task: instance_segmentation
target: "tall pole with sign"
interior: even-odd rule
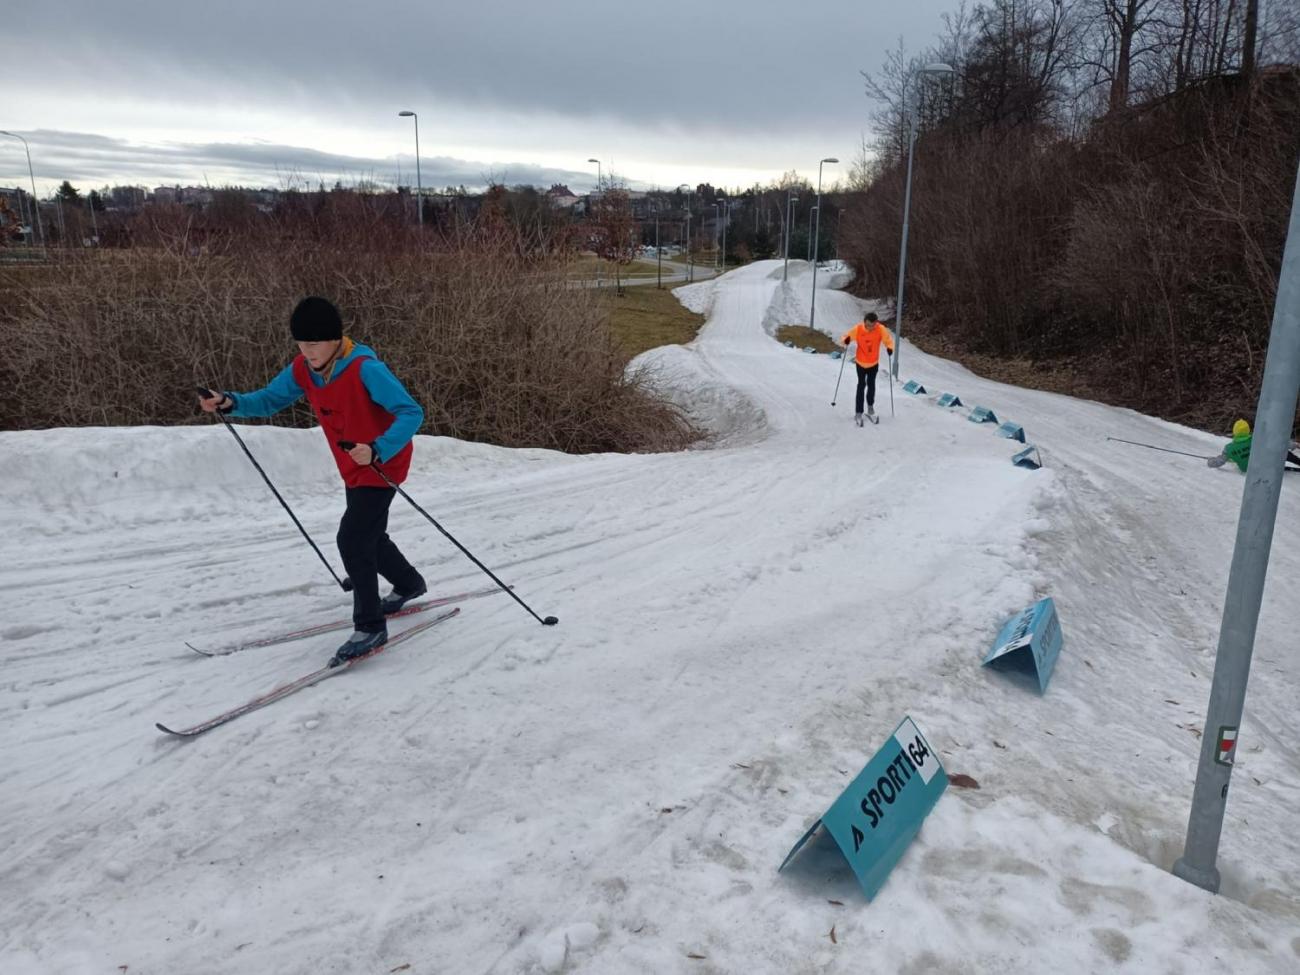
[[[1300,389],[1300,176],[1298,172],[1279,283],[1235,545],[1228,582],[1218,648],[1184,853],[1173,867],[1174,874],[1213,893],[1219,890],[1220,876],[1216,863],[1232,769],[1275,523],[1286,454]]]

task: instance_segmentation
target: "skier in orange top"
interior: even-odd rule
[[[868,313],[864,320],[856,324],[842,336],[841,343],[847,348],[851,341],[856,342],[855,366],[857,374],[857,385],[855,397],[855,421],[859,427],[863,426],[864,394],[865,389],[866,417],[876,423],[874,408],[875,390],[881,344],[883,343],[891,360],[894,348],[893,335],[878,318],[875,313]]]

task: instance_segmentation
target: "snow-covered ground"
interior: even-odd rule
[[[617,973],[1295,972],[1300,969],[1300,734],[1295,612],[1300,600],[1300,480],[1285,485],[1220,859],[1224,893],[1211,897],[1167,872],[1181,850],[1243,478],[1187,459],[1105,441],[1108,434],[1213,454],[1215,438],[1121,409],[990,383],[905,345],[904,374],[1022,423],[1048,465],[1033,473],[1008,462],[1017,445],[932,403],[880,385],[878,428],[853,426],[851,368],[831,409],[838,362],[780,347],[764,330],[774,303],[807,300],[809,272],[767,261],[678,292],[711,317],[696,343],[643,358],[715,431],[713,447],[668,455],[570,457],[420,438],[408,490],[558,628],[542,628],[504,595],[467,602],[460,617],[343,675],[189,742],[159,735],[152,723],[197,721],[323,663],[335,636],[204,660],[182,642],[222,643],[347,614],[348,604],[220,427],[2,433],[0,621],[0,972],[7,973]],[[874,903],[865,902],[846,869],[810,850],[778,874],[784,854],[909,713],[953,772],[975,777],[979,791],[949,788]],[[342,496],[319,432],[245,428],[251,445],[319,542],[331,544]],[[1066,644],[1046,696],[978,665],[1003,620],[1043,593],[1057,598]],[[480,587],[479,572],[398,498],[390,529],[439,593]],[[862,306],[819,277],[817,324],[835,333],[858,319]]]

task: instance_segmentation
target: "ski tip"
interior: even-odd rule
[[[193,652],[202,656],[209,657],[214,656],[213,652],[198,648],[189,642],[185,642],[185,646]]]
[[[185,737],[179,733],[157,721],[154,726],[160,731],[166,734],[178,737]]]

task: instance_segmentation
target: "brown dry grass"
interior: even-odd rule
[[[829,353],[841,348],[828,336],[819,330],[803,326],[786,325],[778,328],[776,335],[777,340],[781,342],[792,341],[797,348],[813,347],[818,353]]]
[[[161,228],[146,245],[127,250],[71,255],[37,273],[0,270],[0,339],[7,352],[0,364],[0,428],[187,423],[197,418],[193,388],[196,382],[237,391],[260,388],[296,354],[286,325],[293,306],[305,294],[323,294],[340,305],[347,334],[373,347],[427,411],[422,432],[510,446],[543,447],[575,452],[679,449],[697,436],[679,410],[654,398],[624,369],[629,355],[610,327],[608,311],[593,290],[567,286],[563,266],[532,257],[517,239],[486,233],[420,246],[346,220],[331,225],[317,211],[310,226],[275,227],[278,236],[222,246],[210,236],[199,248],[184,225]],[[302,424],[310,419],[301,408],[278,422]]]
[[[694,339],[705,321],[705,317],[688,310],[676,299],[668,288],[657,289],[647,285],[625,288],[623,296],[616,296],[610,288],[601,291],[602,304],[609,314],[611,327],[620,351],[629,358],[649,349],[668,344],[686,344]]]

